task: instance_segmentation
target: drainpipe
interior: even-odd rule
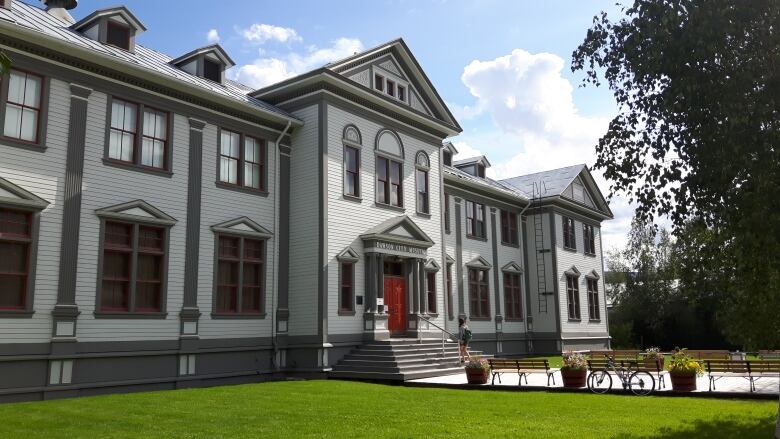
[[[522,217],[525,212],[531,205],[531,201],[529,200],[528,204],[522,209],[519,215],[520,222],[521,228],[523,224],[522,221]],[[527,315],[523,320],[526,338],[528,337],[528,320]],[[527,243],[523,241],[521,248],[522,252],[527,252]],[[524,272],[524,276],[528,276],[528,267],[523,267]],[[523,235],[522,230],[520,234],[521,240]],[[526,291],[526,294],[530,294],[530,291]],[[530,310],[525,311],[530,313]],[[521,259],[525,261],[525,258]]]
[[[272,338],[272,343],[274,352],[272,361],[275,368],[278,368],[277,359],[278,350],[277,347],[277,336],[276,319],[275,319],[278,294],[279,260],[279,242],[280,238],[278,235],[279,195],[280,171],[280,142],[286,134],[291,126],[291,121],[288,120],[287,124],[276,140],[275,145],[275,162],[276,170],[275,174],[274,218],[274,223],[273,227],[274,233],[274,269],[273,288],[271,314]]]

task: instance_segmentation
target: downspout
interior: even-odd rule
[[[529,200],[527,205],[520,211],[519,218],[520,222],[520,226],[523,227],[522,217],[525,212],[531,205],[531,201]],[[523,321],[525,336],[527,342],[528,334],[528,319],[526,315]],[[522,252],[527,253],[527,247],[526,249],[527,242],[523,241],[520,247]],[[527,277],[528,275],[528,268],[523,263],[523,275]],[[526,295],[531,293],[526,287]],[[523,233],[521,231],[520,236],[522,240]],[[521,261],[525,261],[526,258],[522,258]],[[526,310],[526,314],[531,311],[530,310]]]
[[[277,359],[278,351],[277,344],[276,311],[278,295],[279,261],[279,244],[280,238],[278,234],[279,196],[280,192],[279,188],[280,178],[280,142],[286,134],[291,126],[292,121],[288,120],[287,124],[276,140],[275,145],[275,161],[276,171],[274,175],[275,182],[274,213],[274,223],[273,227],[274,233],[274,275],[271,313],[272,337],[272,344],[274,353],[272,358],[273,366],[278,369]]]

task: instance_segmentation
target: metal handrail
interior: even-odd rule
[[[426,317],[422,315],[418,315],[418,317],[437,328],[441,331],[442,349],[442,355],[445,355],[446,344],[445,333],[451,336],[455,340],[457,339],[455,335],[430,320]],[[422,338],[420,330],[418,326],[418,341],[421,341]]]

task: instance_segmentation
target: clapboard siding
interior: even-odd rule
[[[56,302],[58,282],[59,253],[61,238],[63,193],[70,107],[70,95],[69,84],[53,78],[50,82],[49,109],[46,140],[47,150],[43,153],[6,145],[0,139],[0,176],[51,203],[41,212],[37,258],[34,297],[34,315],[28,319],[0,318],[0,340],[4,343],[25,343],[48,342],[51,332],[50,312]]]
[[[181,308],[183,297],[183,282],[187,189],[188,143],[188,122],[184,116],[174,115],[172,162],[173,175],[169,178],[105,165],[103,161],[107,126],[106,127],[107,94],[94,91],[89,98],[87,121],[79,246],[76,300],[80,310],[77,338],[82,341],[174,339],[178,337],[179,329],[178,312]],[[139,199],[146,201],[179,221],[170,229],[167,300],[168,318],[151,320],[95,319],[94,314],[99,257],[100,231],[100,222],[94,210]]]
[[[556,332],[556,315],[555,300],[553,295],[541,296],[541,300],[547,300],[547,312],[540,312],[539,302],[540,298],[538,289],[537,254],[535,239],[534,221],[537,215],[541,218],[543,231],[543,249],[551,249],[550,213],[540,213],[532,215],[527,215],[526,228],[526,234],[527,244],[525,248],[528,258],[528,269],[525,274],[528,276],[530,301],[530,313],[533,318],[533,332]],[[543,253],[545,268],[546,286],[549,293],[554,291],[555,274],[553,270],[552,257],[552,252]],[[529,314],[527,309],[525,315]],[[562,239],[559,235],[558,239]]]
[[[502,331],[506,333],[518,333],[525,332],[525,325],[524,321],[507,321],[507,308],[504,290],[504,280],[502,268],[511,262],[513,262],[525,270],[522,250],[523,246],[520,220],[519,214],[517,217],[518,221],[518,227],[519,247],[501,244],[501,209],[497,209],[496,214],[497,240],[498,238],[497,253],[498,260],[496,266],[498,270],[499,288],[499,295],[501,302],[501,313],[504,318],[504,322],[502,326]],[[521,290],[522,310],[524,314],[527,307],[525,297],[527,293],[525,286],[524,274],[520,274]]]
[[[356,267],[355,295],[365,295],[362,240],[358,237],[383,221],[406,214],[436,243],[427,252],[429,259],[434,259],[439,266],[443,267],[441,244],[441,213],[439,199],[440,188],[439,163],[440,145],[426,143],[399,132],[405,153],[403,172],[403,197],[404,213],[375,206],[375,141],[377,133],[385,127],[367,119],[332,106],[328,106],[328,186],[327,190],[328,212],[328,250],[329,334],[362,333],[363,307],[358,305],[354,316],[338,316],[339,296],[339,266],[336,256],[349,245],[362,256]],[[346,200],[343,196],[343,146],[342,139],[344,127],[348,124],[355,124],[361,132],[363,143],[361,154],[361,189],[362,201]],[[416,215],[415,158],[418,151],[425,151],[429,156],[431,167],[429,171],[430,217]],[[432,321],[440,325],[444,323],[444,293],[441,274],[437,272],[436,283],[438,317]]]
[[[312,335],[317,334],[318,250],[319,191],[320,187],[318,180],[319,146],[318,141],[319,137],[318,106],[314,105],[295,112],[295,116],[304,121],[304,126],[295,130],[292,139],[292,150],[290,168],[290,244],[289,265],[290,269],[289,292],[289,303],[290,315],[288,324],[290,335]]]
[[[558,263],[557,277],[560,294],[561,332],[566,333],[603,333],[607,332],[606,321],[606,303],[604,295],[602,264],[602,254],[600,246],[600,228],[595,227],[596,256],[588,256],[584,254],[584,239],[581,222],[575,219],[576,243],[577,247],[576,251],[567,250],[563,248],[563,218],[559,213],[555,213],[555,220],[556,234],[561,238],[556,241],[556,251]],[[566,278],[564,272],[573,266],[581,273],[579,280],[579,290],[581,321],[569,321],[568,317],[566,283]],[[601,319],[598,323],[589,321],[586,275],[595,270],[599,277],[599,303]]]
[[[274,264],[274,255],[276,227],[274,204],[276,193],[276,145],[272,142],[267,142],[266,163],[268,197],[217,187],[218,127],[208,123],[203,131],[202,191],[198,286],[198,304],[202,313],[199,331],[201,338],[270,337],[272,328],[272,307],[275,281]],[[229,221],[243,216],[247,217],[275,234],[266,243],[264,308],[267,312],[265,319],[212,319],[211,314],[213,306],[214,256],[215,236],[210,226]],[[243,134],[259,136],[259,134],[245,131]]]
[[[492,265],[493,263],[492,240],[497,238],[493,233],[490,221],[490,205],[485,205],[485,226],[487,230],[486,236],[487,240],[474,239],[467,237],[466,220],[466,202],[471,200],[465,196],[460,206],[460,223],[462,238],[462,257],[463,269],[462,276],[464,299],[464,311],[469,320],[468,324],[471,330],[476,333],[495,333],[495,293],[494,270],[502,268],[494,266],[488,271],[490,321],[479,320],[475,321],[471,320],[468,272],[467,264],[478,257],[482,257]],[[450,218],[453,222],[452,230],[454,238],[455,228],[455,214]],[[457,274],[454,266],[453,267],[453,277]],[[458,288],[455,283],[454,290],[454,296]],[[482,202],[478,198],[473,201]]]

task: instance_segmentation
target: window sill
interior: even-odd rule
[[[492,319],[492,318],[488,316],[486,317],[479,317],[469,316],[469,320],[472,321],[491,321]]]
[[[12,309],[0,309],[0,318],[31,318],[35,311],[31,310],[21,309],[16,310]]]
[[[353,310],[339,310],[338,313],[339,316],[355,316],[356,314],[357,313]]]
[[[229,313],[211,313],[211,318],[215,320],[222,319],[250,320],[255,319],[265,319],[266,313],[247,314]]]
[[[123,312],[119,311],[115,312],[109,311],[95,311],[93,314],[96,319],[165,319],[167,316],[167,312]]]
[[[592,257],[596,257],[596,254],[594,253],[584,252],[584,255],[587,256]]]
[[[436,312],[429,312],[424,314],[426,315],[424,316],[431,318],[438,318],[438,315],[440,315]]]
[[[480,237],[472,235],[468,235],[467,233],[466,238],[469,239],[479,241],[486,242],[488,241],[487,237]]]
[[[215,182],[216,188],[219,188],[236,191],[258,196],[267,197],[269,193],[264,190],[251,188],[223,182],[219,181]]]
[[[503,246],[515,248],[519,248],[519,243],[511,243],[502,241],[501,243],[502,245]]]
[[[25,149],[36,152],[45,152],[47,148],[45,144],[39,143],[35,143],[17,139],[4,136],[0,136],[0,143],[10,146]]]
[[[601,323],[601,319],[589,319],[588,322],[591,323]]]
[[[362,197],[358,196],[351,195],[347,194],[343,194],[343,199],[347,200],[348,201],[359,203],[362,203]]]
[[[576,253],[578,251],[576,250],[578,249],[574,248],[563,246],[563,249],[570,252]]]
[[[506,322],[522,322],[525,320],[522,318],[516,318],[512,317],[512,318],[507,317],[503,320]]]
[[[570,322],[577,323],[581,322],[581,318],[568,318],[569,323]]]
[[[431,214],[429,213],[428,213],[417,211],[416,214],[416,216],[429,219],[431,218]]]
[[[395,206],[378,202],[375,202],[375,206],[380,208],[401,212],[405,212],[405,208],[402,206]]]
[[[103,158],[103,165],[139,172],[170,178],[173,176],[173,172],[167,170],[143,166],[132,163],[124,162],[108,158]]]

